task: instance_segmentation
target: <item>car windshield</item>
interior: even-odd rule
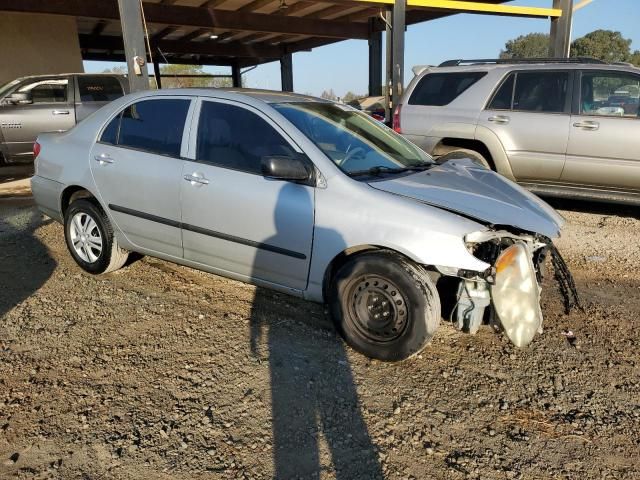
[[[273,107],[289,120],[311,140],[343,171],[349,175],[391,173],[413,169],[433,164],[432,158],[400,135],[365,114],[345,105],[325,102],[274,103]]]

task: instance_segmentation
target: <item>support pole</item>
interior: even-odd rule
[[[370,31],[368,43],[369,77],[369,81],[368,96],[382,96],[382,32],[375,29],[377,23],[376,19],[369,19],[369,29]]]
[[[234,88],[242,88],[242,84],[241,71],[240,65],[235,64],[231,66],[232,72],[232,84]]]
[[[393,66],[393,61],[392,57],[393,53],[392,48],[393,40],[391,24],[392,20],[392,13],[390,9],[385,12],[386,27],[385,32],[385,82],[383,95],[385,95],[385,123],[390,124],[391,120],[391,111],[390,107],[391,101],[391,91],[393,71],[392,64]]]
[[[293,92],[293,78],[292,57],[292,53],[287,53],[282,56],[280,60],[281,68],[281,86],[282,91],[289,92]]]
[[[550,38],[549,56],[556,58],[568,58],[570,54],[571,34],[573,7],[573,0],[553,0],[553,8],[557,8],[562,10],[562,16],[551,19]]]
[[[156,58],[154,58],[153,62],[155,81],[156,79],[157,88],[160,89],[162,88],[161,72],[160,67],[159,60]]]
[[[140,91],[149,89],[149,83],[147,67],[144,31],[143,27],[141,11],[141,2],[138,0],[118,0],[125,54],[128,70],[128,78],[130,90],[132,92]]]
[[[404,61],[405,39],[406,9],[406,0],[396,0],[393,7],[392,38],[393,36],[392,51],[392,107],[394,110],[399,103],[403,92],[404,80]]]

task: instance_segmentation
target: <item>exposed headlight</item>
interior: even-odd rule
[[[542,321],[542,315],[540,307],[540,292],[530,252],[525,243],[517,242],[501,253],[495,264],[495,283],[490,287],[495,311],[509,339],[518,347],[523,347],[529,344],[541,327]]]

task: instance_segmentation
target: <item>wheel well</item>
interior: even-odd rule
[[[484,157],[491,166],[492,170],[496,170],[495,162],[489,150],[485,144],[478,140],[447,137],[441,140],[435,147],[433,150],[433,155],[437,157],[456,150],[459,149],[466,149],[475,151]]]
[[[64,216],[70,204],[74,201],[80,198],[95,198],[95,196],[89,191],[83,187],[77,186],[70,186],[65,189],[62,194],[61,201],[61,211]]]
[[[342,266],[349,260],[358,255],[374,251],[382,251],[391,253],[402,257],[408,261],[414,263],[416,263],[404,254],[395,250],[380,246],[374,245],[358,245],[360,246],[351,247],[338,254],[330,263],[326,269],[323,281],[323,297],[326,301],[328,297],[328,290],[332,279]]]

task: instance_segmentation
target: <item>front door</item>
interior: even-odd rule
[[[181,153],[184,128],[191,102],[187,97],[153,97],[153,99],[142,99],[127,107],[106,126],[91,153],[91,170],[98,188],[100,198],[118,227],[126,236],[130,242],[141,249],[182,258],[180,194],[182,167]]]
[[[0,107],[0,126],[9,156],[18,158],[32,154],[33,144],[38,135],[42,133],[66,131],[75,125],[75,118],[73,100],[73,90],[68,77],[52,77],[28,80],[24,82],[14,90],[14,93],[23,93],[29,96],[28,102],[12,105],[8,104]]]
[[[575,106],[575,113],[572,117],[566,165],[561,179],[566,183],[578,186],[608,189],[633,190],[640,190],[640,119],[639,115],[640,75],[623,72],[586,70],[581,75],[579,101]]]
[[[203,100],[197,113],[198,127],[193,133],[191,161],[185,161],[181,185],[183,242],[185,259],[205,265],[225,274],[229,274],[246,280],[262,282],[302,291],[306,286],[311,252],[314,221],[314,187],[264,178],[261,174],[261,157],[269,155],[291,155],[300,150],[283,131],[262,113],[247,106],[223,100],[215,101]]]
[[[505,149],[515,177],[517,181],[534,181],[551,182],[559,180],[564,166],[570,123],[569,73],[565,71],[552,71],[530,72],[512,72],[504,81],[480,116],[478,124],[487,128],[497,135]]]

